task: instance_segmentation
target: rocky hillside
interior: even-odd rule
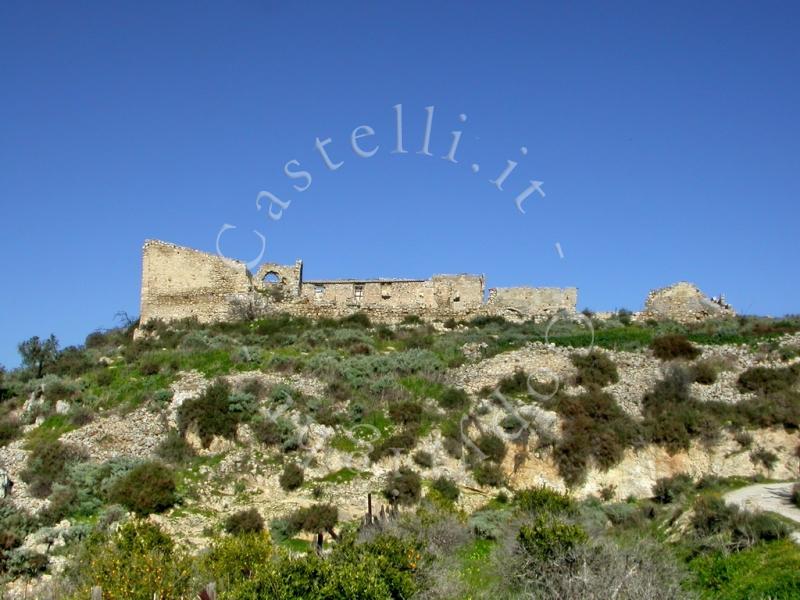
[[[800,321],[740,318],[691,326],[660,322],[633,325],[622,314],[609,319],[571,318],[513,324],[496,317],[428,325],[412,317],[396,327],[374,326],[363,316],[316,322],[282,316],[251,322],[203,326],[190,322],[152,324],[133,339],[134,326],[90,334],[83,347],[39,352],[0,380],[1,397],[2,565],[10,595],[21,594],[30,584],[39,594],[73,593],[94,576],[71,568],[86,538],[111,535],[122,524],[143,516],[190,553],[202,553],[248,514],[270,531],[271,540],[291,553],[306,550],[321,536],[326,549],[339,537],[332,526],[307,526],[308,515],[330,506],[338,524],[363,525],[370,495],[374,514],[418,513],[429,502],[466,522],[492,505],[545,486],[574,501],[626,506],[653,498],[661,481],[709,481],[749,478],[792,479],[800,472]],[[472,537],[481,527],[468,526]]]

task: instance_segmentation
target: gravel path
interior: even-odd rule
[[[793,482],[783,483],[757,484],[738,489],[724,495],[726,502],[737,505],[744,509],[768,511],[779,514],[800,524],[800,509],[792,504],[789,499]],[[791,538],[800,545],[800,531],[794,531]]]

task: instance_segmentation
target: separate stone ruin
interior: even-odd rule
[[[167,321],[193,317],[202,323],[252,318],[278,312],[315,318],[341,318],[361,311],[377,322],[394,323],[412,315],[428,321],[471,318],[483,315],[498,315],[512,320],[545,317],[564,311],[575,313],[577,300],[577,289],[523,287],[490,289],[486,299],[484,275],[435,275],[429,279],[370,279],[304,280],[301,260],[292,265],[265,263],[252,274],[241,262],[160,241],[150,240],[144,243],[141,301],[141,323],[159,319]]]
[[[548,319],[557,314],[575,314],[577,303],[577,288],[519,287],[485,289],[484,275],[435,275],[429,279],[362,279],[304,280],[302,260],[290,265],[263,263],[254,274],[241,262],[160,241],[149,240],[144,243],[140,317],[142,324],[159,319],[165,321],[194,318],[203,323],[258,318],[273,313],[285,313],[313,318],[339,318],[362,312],[379,323],[397,323],[410,316],[416,316],[426,321],[464,320],[480,316],[500,316],[513,321]],[[723,298],[708,298],[692,283],[679,283],[673,286],[651,292],[647,299],[645,310],[633,316],[637,319],[673,320],[683,323],[735,315]]]
[[[659,321],[670,320],[682,323],[687,323],[736,316],[731,306],[726,303],[723,295],[716,297],[709,298],[705,295],[693,284],[686,282],[680,282],[670,286],[651,291],[646,299],[644,312],[640,316],[645,319],[651,319]]]

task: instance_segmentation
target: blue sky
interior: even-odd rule
[[[116,311],[138,314],[142,241],[153,237],[213,252],[222,225],[236,225],[222,237],[224,253],[249,261],[259,252],[258,230],[267,239],[265,261],[290,262],[303,257],[307,278],[390,276],[426,277],[434,273],[485,272],[489,286],[528,285],[578,286],[580,307],[640,309],[648,290],[680,280],[694,281],[710,294],[724,293],[740,312],[778,315],[800,311],[796,273],[800,151],[799,6],[796,2],[396,3],[282,3],[240,2],[3,2],[0,6],[0,268],[0,364],[17,365],[16,343],[32,335],[57,334],[63,345],[79,343],[95,328],[112,326]],[[263,189],[290,203],[279,221],[270,220],[254,201]],[[299,193],[282,170],[293,159],[312,175],[312,186]],[[380,146],[372,158],[357,157],[350,146],[351,131],[364,124],[376,132],[358,141],[365,150]],[[402,104],[404,154],[394,154],[396,104]],[[513,200],[532,181],[541,181],[545,196],[530,194],[519,213]],[[331,137],[326,149],[341,168],[329,171],[313,144]],[[428,156],[421,154],[428,106],[434,106]],[[500,190],[492,183],[509,160],[519,163]],[[462,131],[455,163],[441,158],[449,152],[452,131]]]

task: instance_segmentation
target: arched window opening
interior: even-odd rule
[[[277,284],[281,282],[280,276],[275,272],[268,272],[263,279],[264,284]]]

